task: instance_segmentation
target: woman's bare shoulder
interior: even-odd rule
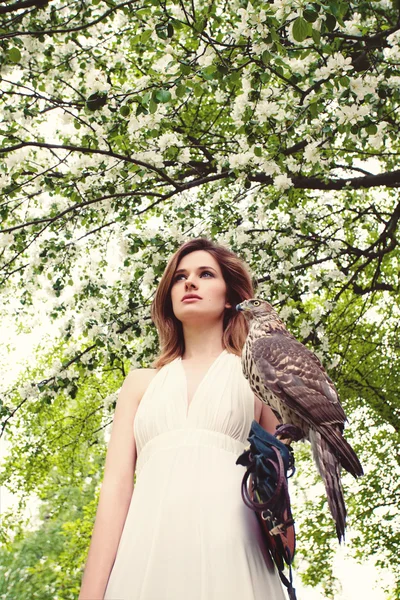
[[[146,390],[148,386],[158,371],[157,369],[145,368],[141,368],[135,369],[129,372],[124,382],[124,387],[128,390],[134,392],[136,397],[141,398]]]

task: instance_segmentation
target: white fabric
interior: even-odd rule
[[[180,357],[163,367],[154,377],[142,399],[136,414],[134,429],[138,455],[136,470],[137,480],[113,568],[110,575],[104,600],[285,600],[278,573],[268,571],[265,563],[263,546],[255,515],[243,503],[240,489],[244,468],[235,464],[237,456],[243,451],[254,415],[254,397],[246,380],[242,374],[240,358],[224,350],[211,366],[198,387],[188,408],[186,375]]]

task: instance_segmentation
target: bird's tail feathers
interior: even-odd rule
[[[323,437],[328,441],[332,448],[336,451],[337,457],[344,469],[356,478],[364,475],[362,466],[356,454],[351,446],[342,435],[339,429],[331,426],[323,428]]]
[[[317,467],[325,486],[329,508],[336,526],[336,530],[339,542],[344,538],[346,518],[346,511],[340,475],[340,464],[335,454],[331,449],[330,445],[319,432],[310,429],[310,438],[313,455]]]

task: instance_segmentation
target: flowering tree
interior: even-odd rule
[[[156,336],[148,314],[152,295],[169,255],[184,239],[201,235],[227,244],[248,262],[258,284],[258,294],[274,301],[292,332],[317,351],[334,378],[357,433],[352,440],[364,461],[375,464],[359,483],[347,482],[353,552],[376,554],[381,564],[398,561],[395,508],[400,500],[400,489],[386,469],[398,468],[399,414],[398,244],[399,196],[400,11],[395,1],[284,0],[243,2],[156,0],[113,1],[17,0],[0,3],[1,47],[0,186],[1,190],[0,273],[3,315],[13,313],[26,328],[40,304],[58,325],[60,333],[14,386],[6,391],[0,404],[1,428],[14,443],[0,480],[26,493],[41,488],[44,498],[55,486],[49,474],[55,465],[63,474],[86,473],[86,464],[112,415],[114,395],[128,369],[149,364],[156,353]],[[334,530],[314,501],[301,525],[300,555],[307,556],[312,541],[314,560],[302,570],[306,580],[314,585],[321,580],[332,593],[329,542]],[[306,451],[300,450],[298,459],[307,471]]]

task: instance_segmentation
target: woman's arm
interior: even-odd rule
[[[151,369],[142,369],[131,372],[124,381],[118,398],[105,462],[104,475],[100,492],[95,522],[78,600],[103,600],[108,581],[115,558],[129,507],[133,490],[133,483],[136,460],[136,449],[133,431],[134,418],[141,398],[155,371]]]
[[[255,418],[266,431],[271,434],[275,434],[276,426],[280,424],[278,419],[275,416],[271,408],[262,402],[255,396]]]

